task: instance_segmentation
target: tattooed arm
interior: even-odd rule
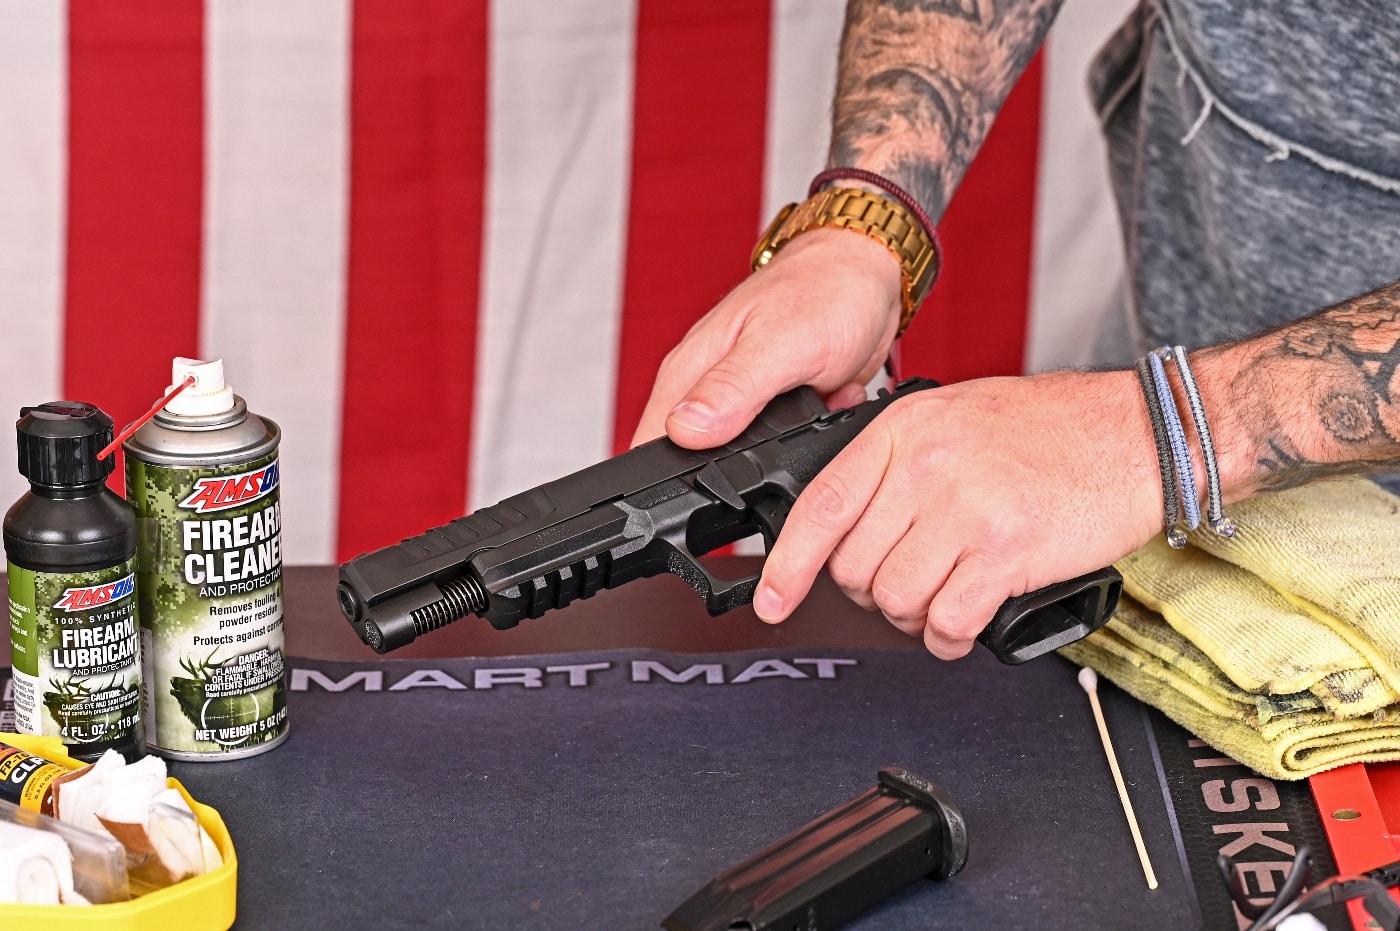
[[[1235,500],[1262,491],[1291,487],[1334,476],[1400,469],[1400,378],[1400,281],[1241,342],[1198,352],[1193,366],[1206,376],[1201,388],[1206,392],[1212,432],[1222,431],[1226,441],[1219,453],[1226,496]]]
[[[899,264],[881,244],[851,231],[816,229],[794,238],[761,273],[751,276],[696,325],[664,361],[634,440],[646,440],[667,432],[679,444],[697,448],[719,445],[737,435],[772,396],[803,383],[816,387],[835,406],[854,402],[885,360],[899,321],[901,301]],[[1045,34],[1061,0],[850,0],[842,40],[830,159],[833,164],[875,171],[905,188],[937,219],[984,139],[998,109]]]
[[[1043,40],[1062,0],[1016,3],[1005,0],[853,0],[848,6],[841,52],[829,165],[861,167],[893,180],[917,199],[937,220],[985,138],[995,116],[1015,82]]]

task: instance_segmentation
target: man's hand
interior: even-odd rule
[[[760,617],[772,623],[786,618],[804,597],[823,564],[846,595],[868,609],[881,611],[899,630],[922,637],[929,651],[944,659],[962,657],[1005,599],[1100,568],[1130,553],[1162,529],[1162,510],[1153,440],[1136,374],[1121,371],[978,380],[913,394],[894,403],[829,464],[799,496],[769,556],[752,605]]]
[[[696,324],[665,359],[633,440],[634,445],[667,433],[678,445],[698,449],[719,446],[738,435],[773,397],[803,384],[815,387],[833,408],[850,406],[865,398],[864,386],[882,366],[896,330],[901,308],[900,265],[885,246],[853,230],[812,230],[794,239],[763,268],[748,278]]]

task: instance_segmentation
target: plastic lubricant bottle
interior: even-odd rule
[[[52,402],[22,409],[17,425],[20,473],[30,481],[31,490],[10,507],[2,525],[6,553],[12,650],[14,713],[18,732],[61,737],[72,757],[92,761],[111,748],[132,762],[145,754],[141,713],[141,671],[134,577],[137,525],[132,509],[104,485],[113,468],[113,457],[100,461],[96,454],[113,440],[113,419],[93,405],[75,402]]]
[[[0,743],[0,799],[47,815],[53,815],[53,785],[56,779],[69,771],[65,767],[5,743]]]
[[[251,412],[224,382],[222,360],[207,362],[174,359],[171,391],[191,377],[193,381],[124,443],[128,497],[141,523],[137,585],[142,627],[147,741],[151,751],[176,760],[203,761],[242,757],[270,750],[287,736],[278,455],[279,426]]]

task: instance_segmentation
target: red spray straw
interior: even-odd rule
[[[171,400],[188,387],[194,385],[196,380],[194,375],[187,375],[185,379],[155,403],[146,413],[123,429],[110,444],[103,448],[97,455],[98,460],[104,459],[117,449],[121,443],[148,421]]]

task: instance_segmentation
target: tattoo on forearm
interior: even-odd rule
[[[1044,37],[1063,0],[849,0],[843,38],[829,163],[875,170],[904,187],[937,219],[988,132],[998,109]]]
[[[1400,286],[1399,282],[1340,304],[1260,337],[1263,348],[1235,379],[1235,397],[1246,399],[1245,417],[1262,427],[1257,480],[1261,488],[1295,487],[1325,477],[1380,471],[1400,467],[1400,326]]]

